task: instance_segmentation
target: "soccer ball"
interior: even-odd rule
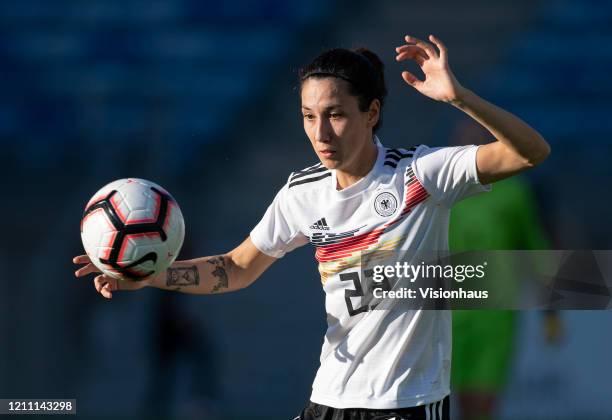
[[[164,270],[176,259],[184,240],[184,220],[179,206],[168,192],[154,183],[142,179],[128,178],[112,182],[100,189],[87,203],[81,222],[81,237],[86,252],[95,266],[107,275],[122,280],[138,281]]]

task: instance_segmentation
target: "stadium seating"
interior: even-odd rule
[[[0,143],[13,152],[23,166],[52,167],[66,159],[65,151],[77,149],[84,153],[97,151],[101,141],[108,145],[120,141],[123,148],[138,147],[145,141],[154,149],[159,149],[155,139],[171,140],[172,147],[164,149],[165,164],[178,171],[202,144],[221,141],[223,129],[237,120],[244,105],[264,93],[268,82],[265,69],[283,60],[294,38],[304,26],[318,22],[331,8],[315,7],[326,2],[319,0],[303,5],[276,0],[261,1],[235,0],[229,2],[144,0],[125,0],[120,2],[63,0],[57,1],[27,0],[0,4],[0,25],[3,29],[0,50],[3,76],[0,80]],[[179,153],[183,164],[177,165]]]

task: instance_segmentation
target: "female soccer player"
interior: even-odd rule
[[[387,310],[374,310],[369,306],[360,283],[359,258],[362,251],[383,250],[404,250],[404,259],[411,260],[419,250],[448,250],[448,220],[452,205],[463,198],[488,189],[487,185],[535,166],[548,156],[550,148],[540,135],[517,117],[485,101],[459,83],[449,68],[447,47],[433,35],[428,38],[436,46],[407,35],[404,44],[396,48],[397,61],[414,60],[426,76],[422,81],[406,70],[401,74],[405,82],[427,97],[453,105],[483,125],[497,140],[482,146],[429,148],[421,145],[404,149],[390,149],[383,146],[375,133],[380,126],[386,90],[381,60],[369,50],[332,49],[318,56],[300,72],[300,90],[304,129],[320,162],[290,175],[261,220],[242,244],[226,254],[176,262],[164,273],[138,283],[120,282],[100,274],[94,280],[96,290],[109,300],[115,290],[134,290],[147,286],[198,294],[229,292],[248,287],[275,261],[286,253],[309,242],[314,245],[325,292],[328,326],[309,404],[300,414],[299,419],[371,419],[376,418],[449,419],[451,316],[449,311],[409,310],[398,306]],[[78,277],[97,271],[86,256],[78,256],[73,262],[86,265],[75,272]]]

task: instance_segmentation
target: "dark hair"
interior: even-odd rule
[[[380,113],[378,122],[373,128],[374,133],[382,126],[382,109],[387,92],[384,76],[384,65],[376,54],[365,48],[360,48],[353,50],[335,48],[322,53],[299,71],[300,91],[304,82],[309,78],[335,77],[347,81],[349,85],[349,93],[357,98],[360,111],[364,112],[368,110],[373,100],[377,98],[380,102]]]

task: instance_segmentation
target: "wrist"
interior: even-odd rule
[[[167,269],[165,269],[149,277],[144,280],[144,287],[148,287],[163,288],[163,285],[165,285],[165,281],[167,274]]]
[[[472,93],[469,89],[464,88],[463,86],[459,85],[455,92],[454,97],[449,100],[448,99],[448,103],[458,108],[462,108],[469,100],[469,98]]]

